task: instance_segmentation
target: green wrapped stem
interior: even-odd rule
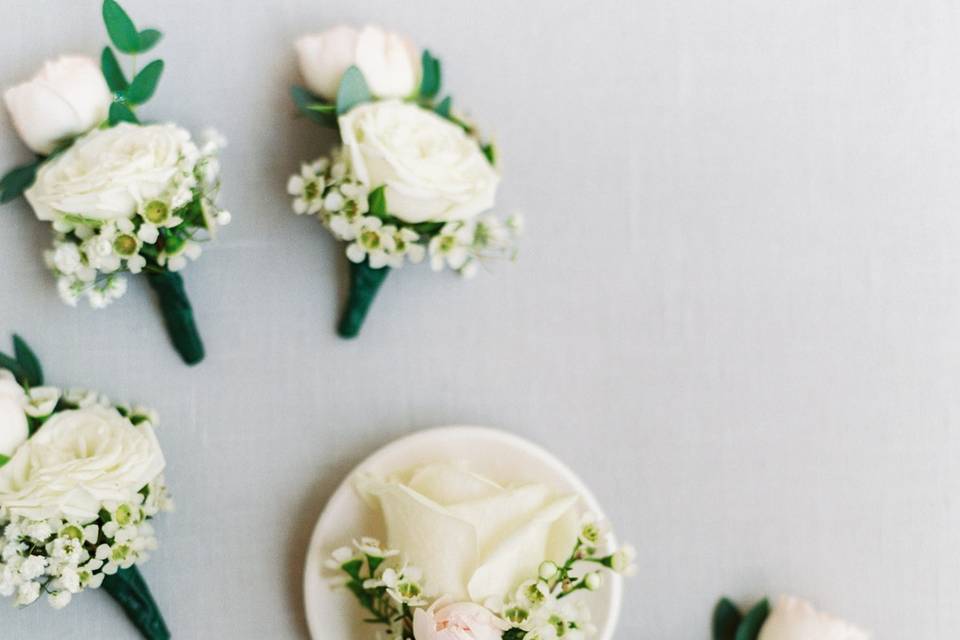
[[[390,271],[389,267],[373,269],[366,260],[361,263],[350,262],[350,288],[345,310],[338,326],[338,332],[341,337],[352,338],[357,336],[362,326],[369,309],[381,285]]]
[[[169,640],[171,635],[164,621],[158,606],[154,600],[145,581],[135,565],[127,569],[119,570],[116,574],[105,576],[102,587],[123,609],[127,617],[137,628],[146,640]]]
[[[175,348],[186,364],[191,365],[201,362],[205,354],[203,344],[194,320],[193,311],[185,290],[182,277],[177,273],[165,270],[160,272],[146,272],[148,281],[157,295],[167,332]]]

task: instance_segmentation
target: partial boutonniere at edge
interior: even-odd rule
[[[184,361],[191,365],[203,359],[204,349],[179,271],[201,254],[201,243],[213,236],[217,227],[229,223],[231,214],[215,204],[220,187],[218,154],[226,141],[211,129],[198,146],[186,130],[172,123],[142,123],[135,111],[153,96],[165,65],[156,59],[137,70],[138,57],[153,48],[162,36],[154,29],[139,30],[115,0],[103,0],[103,19],[114,48],[131,57],[129,77],[123,70],[113,48],[105,46],[99,63],[83,56],[64,56],[47,62],[34,79],[6,90],[4,97],[13,122],[24,143],[38,155],[35,161],[8,172],[0,181],[0,204],[24,195],[39,220],[51,223],[54,233],[53,247],[45,255],[63,301],[73,306],[83,297],[95,308],[103,308],[126,292],[124,273],[143,273],[156,293],[170,338]]]
[[[21,338],[14,336],[14,356],[0,353],[0,595],[13,598],[16,606],[27,606],[45,594],[49,604],[58,609],[68,605],[76,593],[101,587],[118,602],[147,640],[166,640],[171,636],[138,567],[158,545],[150,519],[173,506],[162,476],[165,460],[154,431],[159,419],[153,410],[113,403],[97,392],[44,386],[43,371],[37,357]]]
[[[294,86],[291,93],[299,110],[313,122],[338,131],[341,143],[330,155],[302,165],[301,171],[289,179],[288,187],[296,214],[316,215],[337,240],[344,242],[351,267],[350,294],[337,331],[344,337],[357,336],[374,297],[390,270],[428,258],[433,270],[441,271],[446,265],[467,277],[474,275],[484,259],[515,257],[514,243],[523,223],[518,215],[502,220],[485,213],[494,206],[499,177],[495,146],[482,138],[477,127],[453,109],[450,95],[441,99],[441,63],[427,51],[420,52],[406,37],[371,26],[358,30],[342,25],[317,35],[303,37],[296,43],[301,71],[307,87]]]
[[[783,596],[776,603],[772,610],[767,599],[763,599],[744,613],[728,598],[720,599],[713,612],[711,640],[870,640],[870,634],[840,619],[818,611],[808,602],[795,597]]]
[[[344,587],[355,596],[369,622],[394,640],[584,640],[595,633],[588,601],[578,596],[601,589],[609,572],[632,575],[635,552],[629,545],[611,549],[611,537],[604,524],[588,513],[578,513],[576,495],[555,495],[544,485],[536,483],[510,487],[470,471],[465,465],[442,462],[423,465],[397,479],[358,478],[356,490],[381,511],[389,538],[387,548],[374,538],[360,537],[350,546],[334,550],[326,565],[334,585]]]

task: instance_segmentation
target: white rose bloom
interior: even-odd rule
[[[40,220],[51,221],[59,214],[73,214],[100,220],[107,220],[132,217],[140,204],[163,197],[180,170],[181,160],[196,156],[197,151],[187,131],[172,124],[138,125],[120,122],[116,127],[95,130],[78,140],[68,150],[41,166],[34,184],[24,194]]]
[[[419,86],[421,73],[420,52],[409,39],[399,34],[387,31],[375,26],[367,26],[360,30],[347,26],[338,26],[317,34],[305,36],[297,40],[295,45],[298,55],[301,72],[308,88],[318,95],[331,101],[335,99],[342,76],[349,67],[355,65],[361,70],[372,93],[382,98],[405,97],[413,94]]]
[[[361,494],[378,502],[384,513],[389,547],[400,550],[405,561],[423,570],[426,593],[482,602],[489,597],[501,597],[513,591],[526,579],[537,574],[539,565],[546,559],[561,560],[568,555],[576,539],[577,520],[573,508],[577,496],[555,496],[543,485],[533,484],[508,489],[486,478],[452,464],[433,464],[420,467],[409,474],[409,479],[384,482],[368,477],[357,478],[357,487]]]
[[[28,438],[29,432],[27,419],[25,411],[26,400],[26,394],[10,372],[6,370],[0,370],[0,454],[11,457],[20,445]]]
[[[784,596],[779,599],[762,627],[758,640],[869,640],[870,634],[844,621],[824,613],[817,612],[810,603],[797,598]]]
[[[99,66],[94,60],[81,56],[64,56],[45,63],[42,69],[29,81],[8,89],[3,96],[15,127],[25,144],[38,154],[49,155],[62,140],[90,131],[106,119],[112,97]]]
[[[163,471],[165,460],[151,426],[145,423],[135,427],[113,408],[91,406],[83,409],[65,411],[54,415],[25,443],[18,449],[10,461],[0,469],[0,504],[12,514],[36,520],[61,517],[86,522],[96,519],[104,501],[126,502]]]
[[[463,129],[429,110],[397,100],[367,103],[354,108],[339,119],[343,146],[348,150],[357,179],[371,190],[385,184],[388,212],[407,222],[468,220],[493,206],[499,177],[482,152],[477,142],[466,134]]]

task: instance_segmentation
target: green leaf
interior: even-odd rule
[[[368,194],[368,199],[369,211],[370,215],[378,217],[383,217],[388,215],[386,198],[385,193],[385,186],[381,185]]]
[[[133,22],[129,16],[115,0],[104,0],[102,10],[103,19],[108,33],[112,42],[120,51],[130,54],[138,53],[140,46],[140,36]]]
[[[153,48],[162,37],[162,33],[155,29],[146,29],[139,32],[138,37],[139,40],[138,53],[144,53]]]
[[[350,66],[342,77],[338,90],[336,101],[336,111],[337,115],[343,115],[360,104],[371,101],[373,97],[370,91],[363,75],[359,68],[355,66]]]
[[[524,630],[519,628],[511,628],[504,633],[501,640],[523,640],[527,633],[528,632]]]
[[[300,86],[292,86],[290,92],[298,111],[314,122],[326,127],[337,128],[337,109],[336,105],[323,103],[320,99],[305,88]]]
[[[104,224],[104,220],[89,217],[78,214],[62,214],[62,219],[76,226],[87,226],[96,229],[100,227]]]
[[[481,144],[481,149],[491,166],[496,166],[497,158],[496,147],[491,143]]]
[[[1,467],[7,463],[10,459],[11,458],[3,454],[0,454],[0,467]]]
[[[27,377],[27,374],[17,360],[3,353],[0,353],[0,369],[5,369],[11,372],[18,381],[26,381]]]
[[[147,65],[132,81],[126,93],[126,97],[128,101],[134,104],[141,104],[149,100],[153,95],[164,68],[164,62],[161,60],[155,60]]]
[[[39,386],[43,385],[43,373],[41,365],[37,357],[24,340],[18,335],[14,333],[13,340],[15,357],[22,368],[26,376],[26,380],[30,386]]]
[[[135,124],[139,124],[139,120],[129,106],[121,102],[113,102],[110,107],[109,112],[109,124],[112,126],[122,122],[127,122]]]
[[[735,640],[737,631],[743,617],[735,605],[728,598],[722,598],[717,604],[714,610],[712,621],[712,640]]]
[[[424,50],[422,57],[422,77],[419,91],[420,97],[429,99],[435,97],[439,92],[441,87],[442,73],[440,60],[432,56],[428,50]]]
[[[767,599],[763,599],[752,608],[743,619],[738,628],[735,636],[735,640],[756,640],[765,621],[769,613],[769,603]]]
[[[101,60],[101,67],[103,74],[110,89],[115,93],[122,92],[126,90],[129,84],[112,49],[108,46],[103,49]]]
[[[449,119],[451,111],[452,103],[452,96],[447,96],[435,107],[435,112],[442,117]]]
[[[43,160],[39,159],[32,163],[15,168],[8,172],[0,181],[0,204],[4,204],[18,197],[33,184],[38,169]]]

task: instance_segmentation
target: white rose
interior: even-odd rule
[[[365,496],[375,499],[382,509],[386,523],[388,546],[401,551],[405,560],[422,570],[427,594],[449,596],[458,600],[471,599],[476,602],[510,593],[525,580],[537,575],[539,565],[546,559],[561,561],[569,554],[577,535],[577,522],[573,507],[577,496],[554,496],[547,487],[535,483],[509,489],[460,467],[448,464],[432,464],[415,469],[406,481],[397,480],[385,482],[367,477],[358,477],[357,488]]]
[[[26,399],[26,394],[10,372],[5,370],[0,370],[0,454],[11,457],[19,446],[27,439],[29,432],[27,419],[25,411]]]
[[[477,142],[466,134],[463,129],[431,111],[397,100],[366,103],[353,109],[339,119],[343,145],[349,152],[352,166],[358,180],[372,189],[385,184],[388,211],[408,223],[463,220],[471,218],[493,206],[499,177],[482,152]]]
[[[25,144],[38,154],[49,155],[62,140],[90,131],[106,119],[113,98],[98,64],[90,58],[79,56],[64,56],[45,63],[42,69],[29,81],[6,90],[4,97],[14,125]]]
[[[128,218],[136,212],[139,204],[163,197],[180,170],[181,159],[196,156],[196,149],[188,132],[172,124],[140,125],[121,123],[113,128],[95,130],[77,140],[68,150],[41,166],[33,185],[24,194],[40,220],[53,221],[58,214],[73,214],[100,220]]]
[[[869,634],[844,621],[824,613],[817,612],[810,603],[797,598],[784,596],[780,598],[762,627],[758,640],[869,640]]]
[[[0,505],[8,509],[11,514],[38,520],[59,517],[85,522],[95,520],[104,501],[127,501],[162,472],[165,461],[151,426],[146,423],[135,426],[111,407],[93,406],[87,408],[65,411],[54,415],[28,440],[16,452],[10,461],[0,469]]]
[[[405,97],[413,94],[419,86],[421,73],[420,52],[408,38],[393,32],[388,32],[376,26],[367,26],[360,30],[347,26],[338,26],[317,34],[305,36],[297,40],[295,45],[298,55],[301,72],[309,89],[320,96],[332,101],[336,96],[342,76],[349,67],[355,65],[361,70],[372,93],[382,98]]]

